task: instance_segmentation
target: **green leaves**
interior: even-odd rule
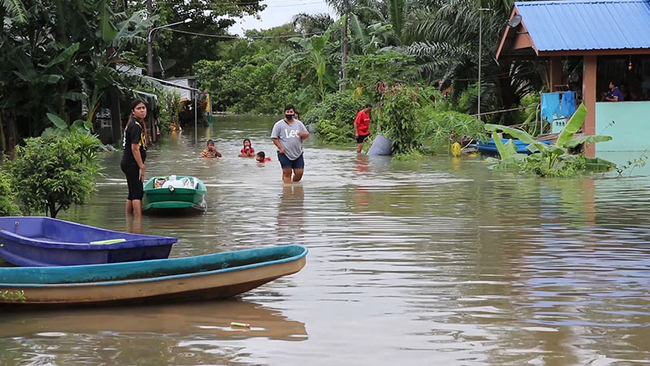
[[[586,114],[586,108],[582,104],[559,135],[555,145],[546,145],[537,141],[524,131],[504,126],[488,124],[485,125],[486,130],[491,131],[502,160],[497,164],[500,168],[509,169],[545,177],[564,177],[573,176],[586,171],[605,171],[610,170],[616,165],[608,161],[600,159],[590,159],[580,155],[574,155],[568,154],[567,148],[572,148],[584,143],[602,142],[611,140],[611,136],[583,136],[576,138],[572,138],[582,125]],[[526,148],[534,154],[513,161],[511,151],[503,147],[495,131],[502,131],[530,145]]]
[[[42,137],[26,139],[26,146],[18,149],[16,158],[8,167],[13,185],[21,188],[17,193],[24,207],[31,212],[40,213],[44,212],[55,218],[61,210],[65,210],[74,204],[84,204],[92,195],[95,191],[95,179],[100,170],[99,158],[96,152],[99,142],[94,136],[77,134],[51,136],[47,138]],[[56,118],[52,118],[57,123],[62,123]]]
[[[574,138],[565,142],[564,146],[569,148],[573,148],[581,144],[585,143],[589,143],[606,142],[612,140],[612,136],[594,135],[589,135],[587,136],[581,136],[577,138]]]
[[[385,127],[384,131],[387,137],[392,140],[392,149],[393,154],[405,154],[417,149],[421,146],[418,137],[419,132],[416,112],[420,107],[415,89],[404,86],[395,86],[389,90],[384,94],[381,121],[382,126]]]
[[[4,171],[0,171],[0,216],[7,216],[20,215],[21,213],[19,208],[14,201],[16,197],[16,193],[11,182],[10,176]]]
[[[531,136],[527,132],[509,127],[500,125],[486,124],[485,129],[492,132],[501,131],[525,143],[534,145],[538,151],[543,151],[549,146],[537,141]]]
[[[20,23],[24,23],[26,20],[26,12],[23,4],[21,0],[0,0],[0,6],[4,7],[7,11],[9,15],[13,17],[13,21]]]
[[[78,43],[74,43],[63,51],[45,66],[46,69],[48,69],[55,65],[56,65],[63,62],[69,63],[72,58],[74,55],[79,49],[80,44]]]
[[[570,119],[561,132],[558,137],[556,143],[557,146],[565,146],[566,142],[573,138],[574,134],[578,131],[583,124],[587,114],[587,110],[583,102]]]
[[[112,20],[113,13],[107,0],[103,0],[100,5],[100,26],[101,36],[104,41],[110,44],[113,44],[118,34],[118,32],[111,20]]]
[[[66,122],[63,119],[56,115],[51,113],[47,113],[47,117],[56,127],[57,128],[61,130],[67,130],[68,126]]]

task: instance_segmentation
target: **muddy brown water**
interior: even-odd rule
[[[290,243],[303,244],[310,250],[306,267],[296,275],[279,279],[230,301],[0,314],[0,365],[199,365],[247,364],[294,365],[434,365],[576,365],[645,364],[650,358],[650,179],[644,176],[629,178],[521,179],[488,170],[481,160],[470,158],[431,157],[414,164],[356,155],[353,148],[329,149],[312,140],[305,147],[306,172],[303,183],[283,187],[274,148],[268,138],[273,118],[225,117],[199,132],[199,144],[195,146],[193,130],[169,135],[147,155],[148,176],[171,173],[198,176],[208,185],[208,212],[202,215],[145,217],[139,226],[126,221],[123,212],[126,187],[119,165],[119,153],[107,154],[98,194],[90,204],[70,210],[62,218],[107,228],[179,237],[170,256],[178,257]],[[252,138],[255,149],[264,151],[274,160],[264,166],[236,156],[244,138]],[[210,136],[225,157],[215,162],[196,158]],[[250,323],[251,329],[231,329],[230,322]]]

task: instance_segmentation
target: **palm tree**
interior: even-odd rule
[[[440,80],[443,84],[452,86],[452,94],[455,99],[471,85],[477,83],[478,65],[478,47],[476,41],[482,31],[482,65],[483,80],[481,109],[490,108],[502,109],[518,106],[523,96],[541,89],[541,81],[536,63],[522,61],[514,62],[499,62],[494,58],[504,23],[508,16],[513,4],[512,0],[484,0],[482,5],[472,0],[431,0],[423,7],[413,10],[404,28],[405,39],[409,44],[406,51],[417,57],[422,75],[432,82]],[[483,30],[479,29],[479,6],[491,9],[482,13]],[[469,112],[474,113],[477,108],[477,103],[473,99]]]
[[[325,50],[330,38],[330,29],[322,35],[314,35],[309,38],[303,38],[295,37],[288,40],[300,46],[300,50],[289,55],[278,68],[277,75],[287,72],[287,70],[302,67],[307,70],[303,79],[307,79],[307,92],[313,89],[318,97],[318,101],[322,101],[329,90],[335,89],[335,84],[332,77],[332,72],[327,61],[328,58]],[[309,81],[315,81],[317,87],[314,89],[313,84]]]

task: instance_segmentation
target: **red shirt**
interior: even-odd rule
[[[362,110],[360,111],[359,111],[356,118],[354,122],[356,127],[357,134],[360,135],[369,135],[370,115],[363,110]]]

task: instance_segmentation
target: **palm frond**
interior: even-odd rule
[[[21,0],[1,0],[0,5],[5,8],[8,14],[17,22],[21,23],[26,20],[26,11],[24,5]]]

